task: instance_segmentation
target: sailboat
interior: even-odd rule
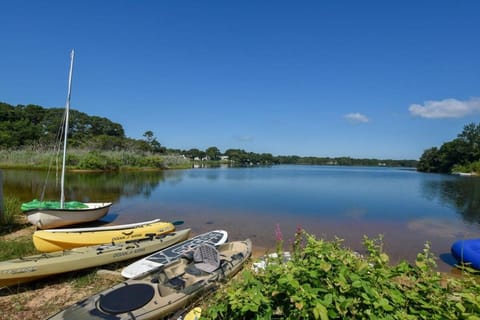
[[[75,201],[65,202],[65,194],[64,189],[66,165],[66,155],[69,119],[71,90],[74,56],[74,50],[72,50],[71,55],[68,85],[68,90],[65,111],[64,136],[63,143],[63,153],[61,179],[61,190],[60,201],[43,201],[35,200],[22,204],[21,209],[27,217],[28,221],[40,229],[48,229],[61,227],[79,223],[95,221],[106,215],[112,204],[111,202],[107,202],[87,203]]]

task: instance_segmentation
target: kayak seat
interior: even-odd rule
[[[211,273],[220,267],[220,256],[218,250],[214,246],[207,244],[203,244],[195,249],[193,255],[193,259],[195,268],[208,273]]]
[[[189,250],[191,251],[184,252],[181,257],[182,258],[183,258],[189,261],[189,262],[193,261],[193,251]]]
[[[104,295],[101,295],[99,299],[99,308],[106,313],[117,314],[129,312],[141,308],[151,300],[154,296],[155,291],[153,287],[147,284],[137,283],[138,284],[126,285],[114,290]]]
[[[190,275],[195,276],[201,276],[208,275],[208,273],[201,270],[197,268],[196,267],[194,263],[190,263],[185,269],[185,272]]]

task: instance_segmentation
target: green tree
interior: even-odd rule
[[[417,169],[418,171],[427,172],[438,172],[438,169],[440,165],[439,152],[437,147],[433,147],[424,151],[418,162]]]
[[[471,148],[467,144],[466,142],[460,139],[455,139],[451,141],[444,143],[440,148],[438,153],[439,155],[439,161],[438,172],[445,173],[450,173],[453,166],[458,165],[462,165],[470,162],[469,156],[471,152]]]
[[[472,162],[480,160],[480,123],[476,125],[474,123],[470,123],[464,127],[463,131],[458,136],[458,138],[466,143],[470,149],[467,156],[469,162]]]
[[[472,164],[478,162],[480,159],[480,124],[476,125],[473,123],[466,125],[461,133],[457,135],[457,138],[451,141],[443,143],[441,147],[438,150],[436,147],[425,150],[420,159],[417,166],[417,170],[425,172],[431,172],[450,173],[454,167],[458,168],[462,167],[467,168]]]
[[[225,152],[225,156],[226,154],[229,158],[231,160],[240,164],[247,163],[248,159],[248,153],[241,149],[227,149]]]
[[[185,156],[194,160],[196,157],[201,158],[202,154],[202,153],[199,149],[195,148],[193,148],[189,150],[185,152],[184,151]]]
[[[211,160],[219,160],[219,158],[221,154],[220,150],[217,147],[213,146],[208,148],[207,148],[205,152],[206,156]]]
[[[166,148],[161,146],[161,145],[155,137],[153,132],[149,130],[142,135],[146,138],[146,141],[150,149],[149,151],[153,152],[154,153],[164,153],[166,149]]]
[[[38,145],[46,147],[50,146],[57,141],[60,135],[60,129],[65,118],[65,112],[64,108],[46,108],[36,105],[18,105],[15,107],[5,103],[0,103],[0,147],[8,148]],[[69,126],[69,146],[80,147],[84,147],[89,145],[93,137],[105,135],[104,136],[125,138],[123,127],[119,124],[113,122],[108,119],[89,115],[72,109]]]

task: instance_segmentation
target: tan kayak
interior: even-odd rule
[[[170,222],[160,221],[160,219],[137,223],[102,227],[84,228],[54,229],[35,231],[33,235],[33,243],[37,250],[43,252],[51,252],[76,248],[79,247],[103,244],[124,242],[164,234],[175,230],[175,225]]]
[[[222,282],[230,278],[240,270],[251,254],[252,242],[248,239],[244,241],[235,241],[222,244],[215,248],[207,243],[197,247],[191,255],[187,255],[166,265],[160,269],[141,278],[127,280],[93,296],[83,300],[52,316],[47,319],[67,319],[74,320],[97,319],[114,319],[118,320],[127,319],[162,319],[177,312],[210,290],[212,290]]]
[[[184,229],[186,230],[177,231],[158,236],[115,244],[83,247],[68,250],[36,255],[0,262],[0,288],[3,287],[26,282],[56,274],[88,268],[112,263],[146,255],[170,246],[188,238],[191,229]]]

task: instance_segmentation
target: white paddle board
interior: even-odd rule
[[[184,254],[194,249],[199,245],[207,243],[215,246],[225,243],[228,237],[228,233],[223,230],[215,230],[202,234],[198,235],[192,238],[167,248],[153,254],[131,264],[124,268],[121,273],[123,277],[131,279],[141,277],[155,271],[162,266],[179,258]]]

